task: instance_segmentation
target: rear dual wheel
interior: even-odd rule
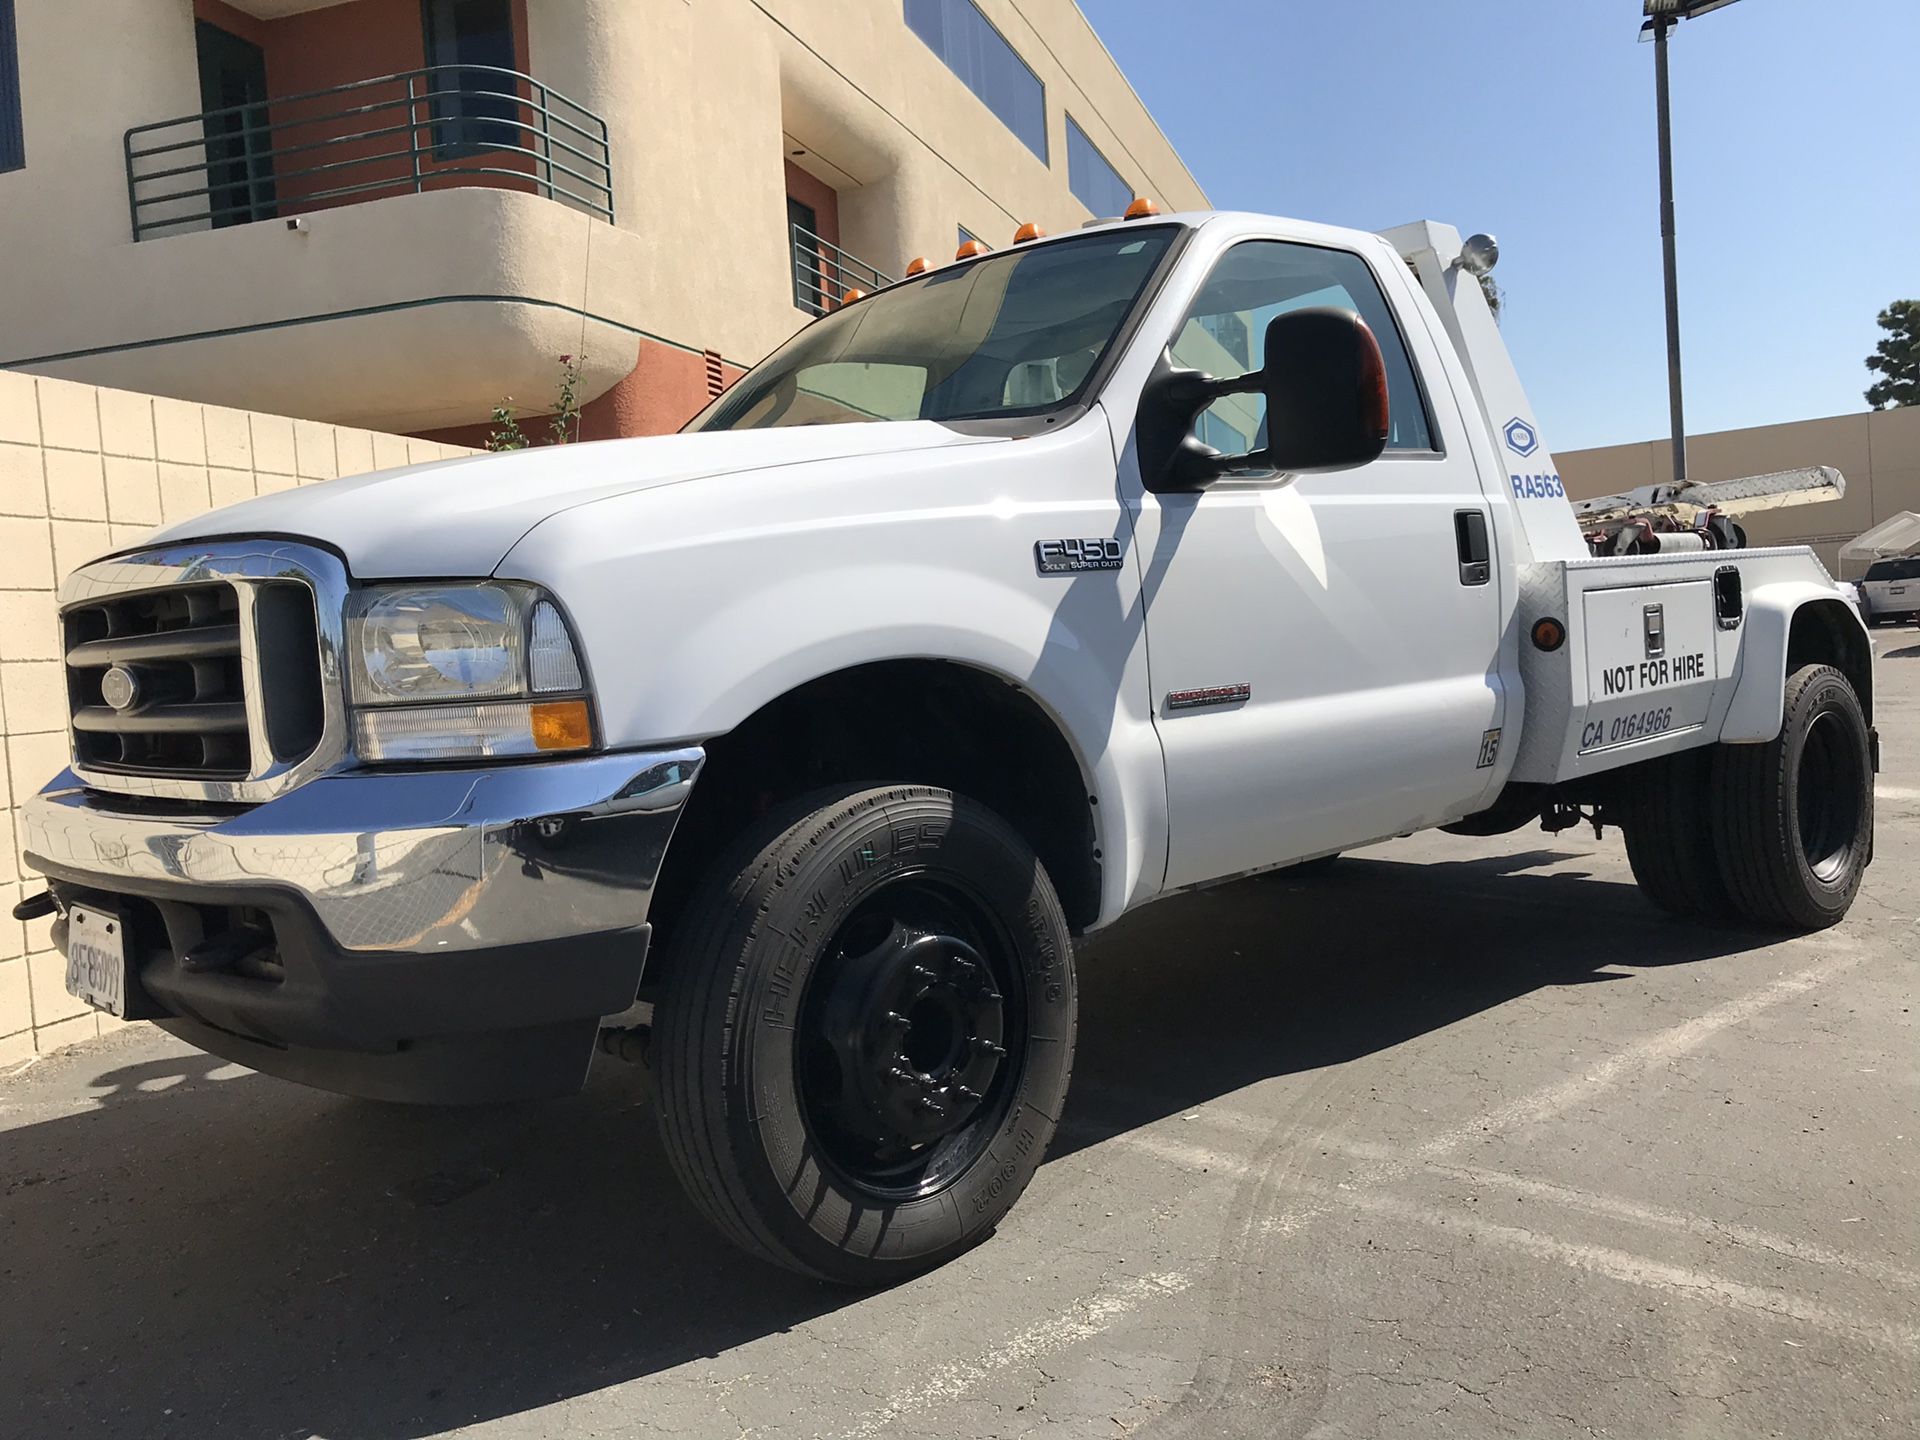
[[[1070,1077],[1076,1005],[1069,931],[1053,889],[1031,849],[985,807],[934,788],[848,788],[816,795],[754,827],[688,905],[657,1013],[655,1054],[664,1144],[691,1199],[724,1234],[749,1252],[811,1276],[858,1286],[891,1283],[942,1262],[982,1239],[1013,1204],[1041,1162]]]
[[[1847,914],[1872,854],[1873,792],[1869,732],[1858,697],[1844,674],[1830,665],[1807,665],[1787,677],[1782,731],[1772,741],[1755,745],[1724,744],[1645,762],[1623,776],[1622,823],[1636,881],[1651,901],[1669,913],[1712,921],[1734,918],[1774,927],[1817,929],[1832,925]]]
[[[1872,852],[1874,801],[1869,732],[1860,702],[1845,674],[1830,665],[1806,665],[1787,678],[1782,732],[1765,745],[1716,747],[1712,775],[1714,817],[1722,876],[1736,909],[1754,922],[1804,929],[1825,928],[1843,918],[1856,895]]]

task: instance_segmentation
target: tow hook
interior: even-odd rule
[[[643,1024],[631,1026],[607,1026],[598,1031],[599,1048],[604,1054],[630,1064],[649,1066],[652,1035],[652,1026]]]
[[[12,917],[18,921],[29,921],[41,918],[53,913],[57,907],[51,892],[44,890],[26,897],[11,906]]]

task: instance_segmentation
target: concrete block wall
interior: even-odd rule
[[[56,585],[69,571],[109,550],[136,544],[147,531],[235,501],[300,485],[472,452],[442,443],[0,371],[0,820],[0,1042],[0,1074],[32,1056],[96,1035],[116,1024],[66,995],[63,961],[50,942],[50,921],[16,922],[11,907],[37,882],[19,861],[18,804],[67,765],[66,700],[56,626]]]

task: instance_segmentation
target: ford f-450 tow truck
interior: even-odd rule
[[[956,1255],[1005,1216],[1045,1154],[1069,1081],[1076,1027],[1075,939],[1160,896],[1434,827],[1475,834],[1587,820],[1617,825],[1647,897],[1674,914],[1774,927],[1825,927],[1844,917],[1873,851],[1871,645],[1858,615],[1809,549],[1751,549],[1715,506],[1662,495],[1577,519],[1477,282],[1495,247],[1435,223],[1370,234],[1243,213],[1134,218],[956,260],[845,303],[806,327],[675,435],[446,461],[265,496],[174,526],[77,571],[61,591],[73,763],[24,806],[24,841],[76,995],[261,1071],[355,1095],[434,1102],[494,1101],[577,1090],[603,1031],[648,1052],[666,1148],[695,1203],[734,1241],[771,1261],[847,1284],[885,1283]]]

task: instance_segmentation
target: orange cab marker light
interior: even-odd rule
[[[1543,652],[1557,651],[1566,640],[1565,626],[1557,619],[1552,617],[1543,617],[1535,622],[1531,634],[1534,645]]]
[[[924,273],[928,267],[928,263],[925,257],[917,256],[910,260],[905,268],[905,276],[910,277]]]
[[[1026,242],[1045,237],[1047,232],[1035,222],[1025,222],[1018,228],[1013,238],[1016,244]]]
[[[1137,197],[1128,205],[1123,217],[1128,220],[1157,216],[1160,212],[1158,205],[1146,197]]]
[[[576,699],[533,704],[530,709],[531,734],[535,748],[540,751],[576,750],[588,748],[592,742],[589,710],[585,700]]]
[[[969,259],[989,252],[985,243],[976,239],[963,242],[956,251],[955,260],[962,260]]]
[[[865,297],[866,292],[858,288],[849,288],[844,291],[840,302],[843,306],[852,304]]]

